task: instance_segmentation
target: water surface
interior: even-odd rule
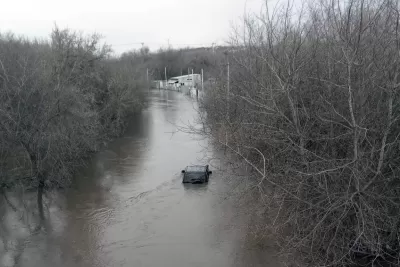
[[[78,175],[72,188],[63,192],[53,192],[47,202],[47,218],[44,230],[35,231],[35,221],[27,212],[14,211],[3,201],[0,205],[0,215],[2,219],[0,231],[3,242],[0,246],[1,266],[58,267],[77,266],[88,267],[119,266],[152,267],[161,266],[168,267],[213,266],[217,267],[232,266],[278,266],[276,259],[266,250],[251,250],[245,246],[245,237],[248,227],[246,218],[241,218],[237,209],[230,200],[230,177],[214,168],[208,185],[185,185],[181,183],[182,177],[180,171],[187,165],[208,163],[214,155],[213,149],[204,138],[177,131],[177,125],[193,123],[196,116],[196,101],[176,92],[168,91],[152,91],[149,95],[149,108],[133,118],[125,135],[110,143],[105,150],[95,155],[87,167]],[[35,205],[34,196],[25,195],[25,205]],[[11,195],[10,200],[21,210],[23,205]]]

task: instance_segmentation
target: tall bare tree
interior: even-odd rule
[[[87,156],[98,148],[100,143],[109,137],[120,133],[124,127],[127,115],[142,108],[143,99],[139,85],[125,75],[128,71],[123,72],[117,68],[122,62],[110,60],[108,45],[100,45],[100,35],[84,36],[68,29],[62,30],[56,27],[51,34],[51,42],[42,42],[15,37],[11,35],[0,36],[0,166],[2,170],[1,183],[2,189],[20,184],[37,190],[37,203],[41,217],[43,217],[43,193],[45,188],[64,186],[68,184],[70,177]]]
[[[246,21],[245,36],[233,35],[232,44],[236,49],[229,54],[231,66],[231,87],[228,99],[224,83],[208,93],[202,106],[206,113],[206,133],[212,134],[219,143],[252,167],[255,172],[255,180],[264,208],[271,210],[264,219],[265,227],[272,229],[287,255],[297,255],[296,260],[308,266],[343,266],[387,264],[399,265],[399,207],[400,203],[398,182],[399,172],[399,81],[398,77],[399,57],[399,9],[397,1],[387,0],[355,0],[347,1],[319,0],[295,8],[294,2],[288,1],[273,10],[265,10],[265,15],[251,18]]]

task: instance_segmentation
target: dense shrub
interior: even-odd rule
[[[119,60],[110,57],[110,47],[100,44],[100,35],[83,36],[67,29],[63,30],[55,28],[51,35],[51,42],[31,40],[13,36],[12,34],[0,35],[0,187],[11,187],[17,184],[39,189],[38,200],[40,206],[44,186],[66,186],[68,179],[89,153],[98,149],[100,144],[110,137],[120,134],[124,127],[128,115],[142,108],[144,101],[140,82],[129,77],[130,70]]]
[[[400,10],[396,0],[359,0],[343,1],[321,0],[297,10],[290,3],[274,10],[266,10],[265,16],[246,19],[246,36],[235,36],[232,45],[238,48],[228,54],[231,74],[229,92],[223,76],[219,85],[207,95],[202,106],[206,113],[206,133],[212,134],[217,141],[253,167],[264,209],[269,209],[264,219],[268,229],[272,229],[292,261],[308,266],[378,266],[399,265],[400,186],[399,143],[400,115],[399,105],[400,97],[399,87],[400,47],[399,26]]]

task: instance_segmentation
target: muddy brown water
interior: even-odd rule
[[[149,96],[149,107],[140,114],[134,117],[125,135],[109,144],[105,150],[95,155],[87,167],[78,175],[72,188],[65,191],[51,193],[46,202],[46,222],[43,230],[35,231],[35,216],[26,210],[35,206],[34,195],[24,194],[22,203],[20,195],[9,194],[9,200],[18,210],[13,210],[3,199],[0,203],[0,266],[59,267],[81,266],[88,267],[125,266],[148,267],[245,266],[280,266],[270,250],[252,248],[246,245],[248,222],[233,203],[229,179],[223,171],[215,169],[207,185],[182,185],[180,172],[186,165],[209,163],[215,152],[205,139],[176,130],[176,126],[194,122],[196,115],[196,101],[176,92],[168,91],[150,91]]]

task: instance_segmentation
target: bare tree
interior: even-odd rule
[[[264,219],[267,228],[272,229],[287,255],[297,255],[305,265],[322,265],[349,266],[355,264],[374,265],[378,264],[399,265],[398,227],[399,219],[398,179],[399,175],[398,147],[399,113],[398,68],[399,64],[398,43],[399,8],[396,1],[353,0],[348,2],[322,0],[295,8],[291,0],[273,10],[266,10],[266,15],[250,18],[246,22],[246,36],[233,35],[232,44],[236,49],[230,53],[231,69],[231,87],[228,104],[223,83],[208,94],[202,108],[207,112],[205,133],[210,134],[222,145],[252,167],[255,172],[255,180],[264,208],[270,210]],[[228,108],[229,120],[224,119]],[[227,142],[225,132],[229,137]]]
[[[43,203],[43,193],[46,188],[66,186],[77,167],[83,164],[86,157],[98,148],[100,143],[110,137],[120,133],[123,129],[126,116],[144,107],[141,91],[136,81],[128,80],[114,66],[109,58],[110,49],[107,45],[100,46],[100,35],[83,36],[67,29],[61,30],[55,27],[51,35],[51,43],[28,40],[10,35],[0,36],[0,164],[2,170],[1,182],[2,189],[19,184],[37,190],[37,200],[40,216],[44,218]]]

